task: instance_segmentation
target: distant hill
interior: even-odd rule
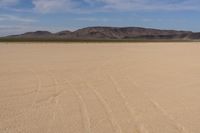
[[[72,40],[199,40],[200,38],[200,33],[197,33],[189,31],[166,30],[154,29],[149,28],[133,27],[88,27],[86,28],[80,29],[73,32],[67,30],[56,33],[52,33],[47,31],[43,31],[29,32],[23,34],[17,35],[13,35],[5,37],[1,37],[0,40],[28,40],[45,40],[57,40],[57,41],[61,40],[65,41]]]

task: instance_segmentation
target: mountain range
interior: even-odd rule
[[[89,27],[80,29],[74,31],[73,32],[68,30],[55,33],[52,33],[48,31],[43,31],[29,32],[22,34],[18,35],[14,35],[3,37],[0,38],[0,42],[2,40],[41,40],[48,40],[59,40],[65,41],[74,40],[200,40],[200,32],[185,31],[169,30],[164,30],[148,28],[134,27]]]

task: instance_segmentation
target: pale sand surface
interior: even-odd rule
[[[10,43],[12,44],[0,43],[0,133],[200,133],[200,43],[106,43],[93,43],[88,44],[84,43],[75,43],[71,44],[57,43]]]

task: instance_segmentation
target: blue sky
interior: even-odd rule
[[[55,32],[68,29],[73,30],[89,26],[119,26],[117,27],[134,26],[155,28],[168,29],[187,30],[196,31],[200,31],[200,25],[199,27],[200,17],[200,0],[0,0],[0,36],[23,33],[29,31],[44,30],[48,30],[52,32]]]

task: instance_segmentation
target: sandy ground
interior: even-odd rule
[[[200,43],[107,43],[96,43],[92,44],[80,43],[69,44],[41,43],[14,43],[10,44],[0,43],[0,133],[200,133]]]

